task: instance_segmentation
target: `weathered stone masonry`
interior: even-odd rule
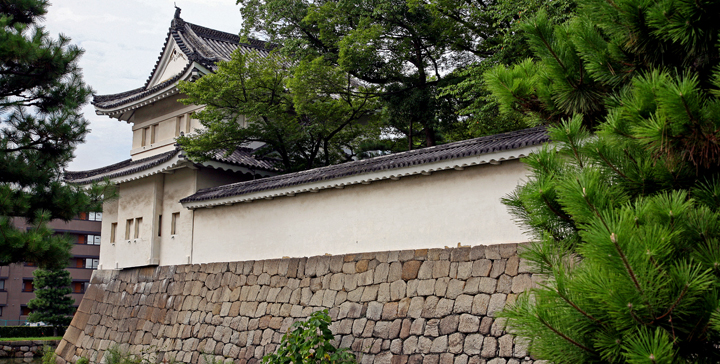
[[[79,309],[57,350],[59,363],[74,362],[81,356],[100,363],[104,351],[114,343],[131,352],[157,351],[157,360],[170,359],[190,363],[203,362],[203,352],[243,364],[254,364],[276,348],[282,336],[295,320],[304,319],[316,310],[328,309],[333,320],[332,329],[340,346],[353,348],[362,364],[508,364],[531,363],[526,343],[505,332],[503,320],[494,318],[496,312],[533,284],[533,279],[518,257],[516,244],[503,245],[397,251],[286,259],[140,268],[120,271],[96,271]]]

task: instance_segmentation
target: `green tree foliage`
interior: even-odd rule
[[[34,311],[28,317],[29,322],[41,322],[53,326],[55,332],[54,336],[57,336],[57,328],[69,325],[72,319],[71,315],[76,311],[73,305],[75,301],[68,295],[73,291],[70,287],[72,281],[69,272],[65,269],[48,270],[40,269],[36,269],[33,273],[34,278],[33,282],[35,297],[28,302],[28,308]]]
[[[312,61],[293,64],[286,58],[274,53],[266,58],[253,53],[234,52],[231,61],[220,63],[216,73],[207,75],[194,82],[181,82],[179,88],[189,97],[181,101],[188,103],[205,105],[205,109],[195,114],[205,128],[194,135],[180,137],[178,141],[194,160],[205,160],[211,153],[221,150],[233,151],[237,146],[257,142],[266,143],[269,155],[277,157],[286,172],[308,169],[350,160],[361,138],[373,133],[372,113],[376,107],[375,98],[351,79],[346,73],[328,64],[319,58]]]
[[[619,1],[580,0],[577,17],[554,27],[543,13],[523,25],[536,58],[508,67],[498,67],[485,75],[503,110],[553,123],[549,131],[553,143],[525,160],[533,175],[504,201],[536,241],[524,254],[545,281],[540,287],[521,297],[504,312],[515,332],[532,340],[531,353],[555,363],[717,363],[720,359],[720,192],[720,63],[718,38],[720,23],[715,19],[720,10],[720,2],[623,0]]]
[[[276,352],[263,357],[263,364],[314,364],[318,363],[329,364],[356,364],[356,359],[353,353],[347,348],[336,349],[332,344],[334,336],[329,328],[331,321],[327,310],[314,312],[306,321],[296,321],[283,337]]]
[[[481,58],[476,61],[459,66],[451,76],[460,81],[441,88],[441,95],[457,100],[459,114],[467,118],[467,122],[455,124],[451,131],[458,134],[449,138],[455,140],[500,133],[519,129],[535,124],[516,114],[500,112],[497,100],[489,94],[483,76],[484,72],[499,64],[510,64],[534,56],[520,27],[521,21],[541,9],[546,12],[549,22],[554,24],[563,22],[573,14],[575,5],[574,0],[547,1],[543,0],[502,0],[487,2],[480,2],[452,0],[426,0],[422,4],[444,17],[448,18],[448,26],[444,28],[454,39],[464,39],[469,34],[483,41],[472,43],[475,47],[470,49]],[[478,29],[476,25],[485,25]]]
[[[48,0],[8,0],[0,2],[0,264],[28,261],[43,266],[64,266],[69,258],[70,243],[64,238],[52,236],[52,231],[44,226],[46,222],[55,218],[70,220],[80,212],[89,210],[95,201],[83,190],[62,183],[62,170],[72,158],[74,147],[83,141],[87,131],[87,122],[79,111],[91,94],[91,89],[84,84],[77,61],[83,51],[69,42],[69,38],[61,36],[55,41],[36,22],[47,12]],[[34,227],[26,232],[15,229],[11,217],[26,217]]]
[[[451,99],[438,97],[438,87],[453,81],[445,79],[448,71],[454,68],[454,63],[470,56],[467,52],[453,53],[451,35],[443,31],[445,24],[426,7],[411,6],[404,0],[345,0],[317,2],[302,0],[238,0],[244,19],[245,31],[249,34],[254,32],[266,35],[273,42],[282,45],[281,52],[290,57],[296,57],[303,60],[311,60],[321,57],[328,62],[340,67],[357,79],[378,86],[385,111],[386,124],[395,131],[416,139],[424,146],[434,145],[441,138],[439,134],[443,123],[457,121]],[[409,144],[413,145],[414,140],[409,140]]]

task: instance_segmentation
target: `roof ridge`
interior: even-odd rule
[[[260,179],[266,184],[275,182],[290,181],[300,176],[308,179],[302,181],[288,182],[287,186],[334,179],[350,175],[356,175],[374,171],[401,168],[413,165],[435,162],[427,158],[420,158],[414,161],[399,161],[393,166],[392,161],[415,155],[419,156],[434,152],[457,149],[465,146],[500,141],[536,134],[533,140],[510,144],[497,147],[493,146],[484,146],[478,150],[442,156],[438,156],[436,160],[442,160],[494,152],[494,151],[514,149],[530,145],[535,145],[548,140],[544,125],[536,127],[448,143],[442,145],[407,151],[360,160],[279,175]],[[242,186],[250,186],[259,182],[254,180],[235,183],[198,190],[195,194],[182,199],[181,201],[193,201],[213,198],[194,197],[202,194],[215,191],[232,190]],[[346,172],[328,176],[323,173],[335,170],[346,170]],[[362,166],[359,170],[351,171],[352,167]],[[284,187],[280,182],[280,186],[270,187],[269,189]],[[378,165],[389,161],[389,165]],[[484,150],[490,148],[494,150]]]

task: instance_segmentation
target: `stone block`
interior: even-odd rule
[[[461,248],[456,248],[451,250],[450,255],[450,260],[453,262],[464,262],[470,260],[471,250],[471,248],[467,247],[459,247]]]
[[[464,288],[465,284],[465,281],[455,279],[451,279],[448,285],[447,291],[445,296],[450,299],[454,299],[463,293]]]
[[[507,294],[497,293],[492,295],[491,296],[490,301],[488,305],[488,310],[487,315],[491,317],[495,316],[496,312],[500,311],[504,307]]]
[[[448,345],[448,337],[447,335],[443,335],[438,337],[433,340],[430,350],[431,353],[443,353],[447,351]]]
[[[374,269],[374,271],[373,280],[375,284],[385,283],[388,282],[389,269],[390,265],[387,263],[379,263]]]
[[[462,353],[465,339],[465,335],[458,333],[453,333],[448,336],[448,352],[455,354],[459,354]]]
[[[356,275],[357,279],[357,285],[360,286],[368,286],[373,284],[373,273],[372,269],[367,271],[360,274]]]
[[[362,273],[367,271],[368,270],[369,260],[362,260],[358,262],[357,262],[355,266],[355,272],[358,273]]]
[[[426,324],[425,327],[424,335],[427,336],[432,337],[436,337],[440,335],[439,332],[439,326],[440,320],[438,319],[429,319]]]
[[[484,338],[481,334],[472,334],[465,337],[463,352],[466,354],[471,356],[480,354],[482,350]]]
[[[390,263],[389,268],[388,278],[388,282],[394,282],[402,279],[402,275],[403,267],[402,263],[398,262],[399,261],[395,261]]]
[[[489,276],[492,278],[496,278],[503,274],[504,274],[507,261],[506,259],[501,259],[497,260],[493,260],[493,266],[490,272]]]
[[[365,302],[373,301],[377,299],[378,286],[369,286],[364,288],[364,290],[362,295],[360,301]]]
[[[433,279],[427,279],[423,280],[419,280],[419,283],[417,289],[417,294],[423,296],[433,295],[435,292],[435,280]],[[424,262],[427,263],[429,262]]]
[[[408,311],[408,316],[413,318],[417,318],[421,317],[424,305],[425,298],[421,297],[412,297],[410,305]]]
[[[407,317],[411,302],[411,298],[406,297],[406,298],[401,299],[398,304],[398,317]]]
[[[388,302],[383,305],[382,312],[382,319],[385,320],[393,320],[397,318],[398,316],[398,302]]]
[[[433,278],[449,277],[450,266],[450,262],[446,260],[441,260],[434,262],[433,269]]]
[[[471,333],[479,331],[480,322],[480,318],[474,315],[466,314],[461,314],[458,327],[458,331],[464,333]]]
[[[499,246],[499,252],[501,257],[505,259],[507,259],[511,257],[512,256],[516,256],[517,254],[517,250],[518,244],[514,243],[509,243],[511,244],[503,244]]]
[[[497,337],[499,337],[505,334],[505,330],[507,322],[507,318],[499,318],[495,319],[491,328],[490,335]]]
[[[529,355],[528,351],[530,342],[528,339],[519,337],[515,337],[514,340],[514,347],[513,356],[517,358],[523,358]]]
[[[354,302],[358,302],[360,301],[362,296],[365,289],[365,287],[359,287],[349,292],[348,293],[347,300],[350,301]]]
[[[499,348],[498,355],[501,357],[513,357],[513,335],[507,334],[498,339],[498,344]]]
[[[512,276],[516,276],[518,273],[519,263],[520,259],[517,255],[513,255],[507,259],[505,270],[505,274],[506,274],[512,277]]]
[[[402,321],[404,320],[398,319],[394,319],[388,328],[388,339],[395,339],[400,336],[399,335],[402,327]]]
[[[439,303],[439,298],[435,296],[428,296],[425,300],[422,311],[422,317],[427,318],[434,318],[435,316],[435,311],[438,301]]]
[[[458,330],[459,317],[456,315],[450,315],[440,319],[439,326],[439,335],[447,335],[453,333]]]
[[[424,337],[426,336],[422,336],[418,338],[418,352],[425,354],[431,353],[430,352],[430,350],[432,346],[432,338]]]
[[[452,313],[453,308],[455,304],[455,301],[449,299],[443,298],[442,299],[441,298],[436,306],[436,308],[435,313],[436,317],[443,317]]]
[[[420,268],[417,275],[417,279],[424,280],[433,278],[433,270],[434,262],[430,261],[424,261],[420,267]]]
[[[512,283],[511,290],[514,293],[520,293],[525,291],[532,287],[533,281],[532,283],[532,278],[530,274],[520,274],[512,279]]]
[[[381,319],[383,310],[383,305],[382,303],[374,302],[369,302],[367,308],[366,316],[368,319],[376,321]]]
[[[473,262],[472,276],[477,277],[484,277],[489,275],[492,268],[492,261],[488,259],[481,259]]]
[[[499,245],[487,245],[485,251],[485,258],[493,260],[500,259],[502,258],[499,251]]]
[[[497,287],[496,288],[496,292],[500,293],[504,293],[508,294],[511,293],[511,289],[513,280],[513,278],[508,275],[504,274],[502,274],[498,279]]]
[[[437,296],[441,296],[441,297],[446,295],[448,283],[449,283],[450,279],[449,277],[443,277],[437,279],[435,285],[435,295]]]
[[[418,352],[418,337],[416,336],[411,336],[403,341],[403,346],[402,353],[406,355],[414,354]]]
[[[471,310],[471,313],[475,315],[486,315],[491,296],[487,294],[478,294],[473,298],[473,302]]]
[[[495,337],[489,336],[484,339],[481,354],[480,352],[481,357],[486,358],[494,358],[497,354],[497,340]]]
[[[360,319],[354,320],[352,327],[352,332],[353,336],[358,337],[360,337],[364,331],[366,324],[368,320],[364,318]]]
[[[378,285],[378,293],[377,300],[380,302],[384,303],[390,301],[391,299],[390,284],[388,283],[382,283]]]
[[[402,280],[394,280],[390,285],[390,299],[394,301],[400,300],[400,299],[404,298],[406,294],[407,284]]]
[[[402,273],[401,278],[406,281],[416,279],[422,262],[415,260],[410,260],[403,263],[402,269]],[[402,259],[402,252],[401,254],[401,261]]]

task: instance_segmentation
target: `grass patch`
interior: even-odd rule
[[[0,341],[4,342],[13,341],[39,341],[37,340],[43,341],[60,340],[63,338],[60,336],[56,337],[34,337],[14,338],[6,338],[0,337]]]

